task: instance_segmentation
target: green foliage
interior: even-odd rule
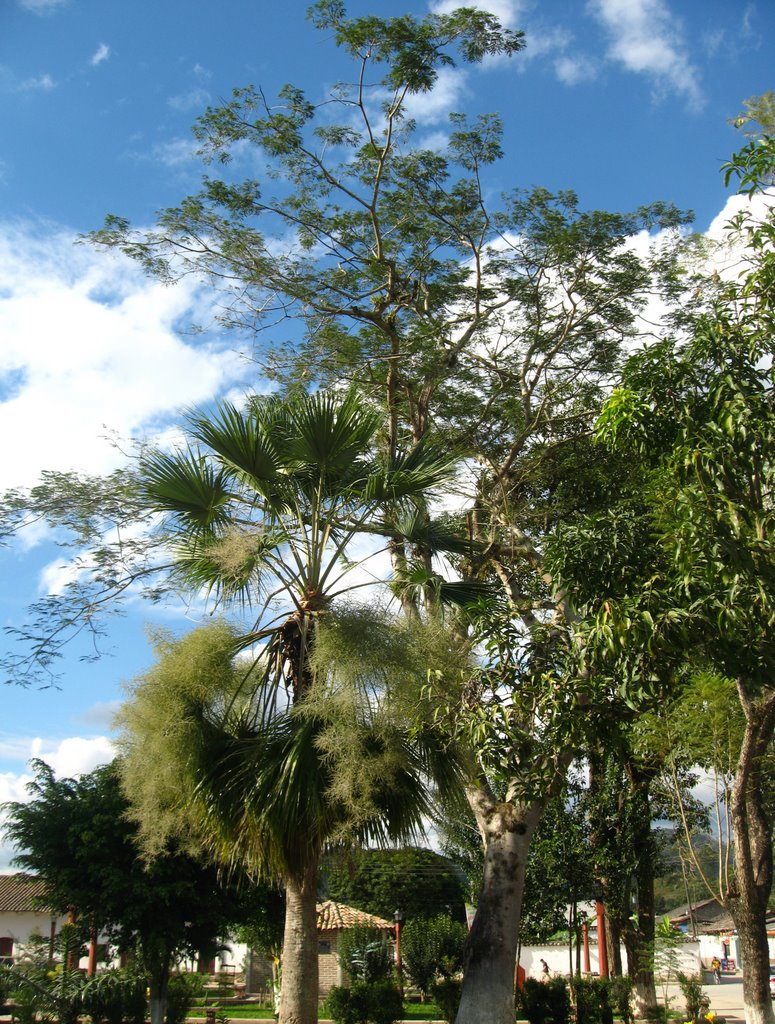
[[[525,1018],[532,1024],[545,1024],[550,1021],[556,1024],[569,1024],[571,1006],[568,986],[564,978],[555,975],[544,982],[534,978],[526,978],[522,989],[517,992],[517,1015]]]
[[[443,977],[432,982],[430,988],[432,998],[438,1006],[444,1020],[450,1024],[455,1021],[460,1001],[462,989],[462,979],[458,977]]]
[[[431,994],[434,982],[438,979],[446,982],[458,974],[462,968],[463,949],[467,935],[466,926],[445,915],[439,915],[435,918],[410,920],[402,930],[402,961],[405,970],[416,986],[426,995]]]
[[[333,986],[323,1006],[324,1012],[337,1024],[392,1024],[402,1018],[403,1005],[400,993],[393,983],[385,980],[371,983],[360,981],[355,982],[351,987]]]
[[[608,979],[602,978],[575,978],[571,983],[572,992],[576,1010],[576,1024],[613,1024],[613,1010]]]
[[[775,93],[769,90],[761,94],[752,96],[744,101],[744,111],[730,121],[735,127],[743,131],[746,136],[756,138],[764,135],[775,136]]]
[[[7,972],[10,994],[17,1007],[16,1011],[20,1024],[33,1024],[37,1016],[46,1021],[57,1021],[61,1024],[76,1024],[82,1009],[84,978],[81,972],[68,966],[72,956],[79,956],[81,951],[77,929],[71,925],[63,925],[54,948],[54,962],[49,959],[48,942],[29,942],[23,955]]]
[[[329,898],[391,920],[396,909],[400,909],[406,921],[436,916],[448,909],[458,921],[464,917],[464,886],[459,875],[447,859],[428,849],[406,847],[393,850],[359,850],[335,851],[324,860],[325,884]]]
[[[633,1002],[634,982],[628,975],[608,978],[609,1001],[615,1017],[619,1018],[626,1024],[633,1024],[634,1018]]]
[[[363,981],[370,985],[379,982],[387,981],[393,973],[393,954],[388,935],[382,930],[366,926],[358,926],[344,930],[338,938],[337,957],[340,967],[347,971],[354,981]]]
[[[194,1002],[198,989],[201,985],[201,980],[194,975],[186,974],[175,974],[170,977],[167,995],[166,1024],[185,1024],[186,1017]]]
[[[676,976],[685,1002],[685,1020],[693,1022],[699,1020],[701,1016],[701,1009],[704,997],[703,980],[700,974],[688,975],[679,971]]]
[[[627,1024],[632,1024],[633,1018],[632,1000],[633,980],[626,976],[606,978],[574,978],[571,983],[572,993],[577,1024],[612,1024],[614,1017],[619,1018]]]
[[[147,1006],[146,991],[146,980],[135,968],[100,972],[85,981],[82,994],[83,1011],[91,1018],[92,1024],[144,1024]]]
[[[117,762],[75,779],[56,779],[49,765],[34,761],[35,779],[29,784],[30,802],[8,804],[7,834],[17,848],[16,863],[44,879],[52,907],[62,909],[75,902],[84,920],[109,933],[121,949],[139,947],[140,958],[153,983],[162,983],[171,962],[179,954],[195,955],[211,947],[214,937],[230,923],[241,919],[250,897],[260,900],[260,890],[223,881],[216,868],[167,844],[150,864],[143,859],[138,827],[130,818],[128,802],[121,789]]]

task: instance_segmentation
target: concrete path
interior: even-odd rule
[[[710,1009],[719,1016],[723,1016],[731,1021],[744,1020],[742,976],[722,976],[719,984],[711,983],[702,987],[710,1002]],[[678,1011],[684,1007],[683,997],[678,986],[669,985],[668,994],[674,997],[671,1003],[671,1008]]]

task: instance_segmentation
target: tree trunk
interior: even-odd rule
[[[483,789],[471,788],[468,794],[485,846],[483,881],[474,921],[467,940],[464,956],[464,979],[456,1024],[514,1024],[514,980],[522,900],[528,851],[532,835],[541,813],[541,805],[536,801],[523,805],[516,802],[499,802]]]
[[[167,1006],[167,995],[170,972],[169,960],[165,965],[149,973],[149,1008],[150,1024],[164,1024]]]
[[[652,816],[649,795],[649,790],[653,777],[653,769],[644,769],[632,757],[628,762],[631,796],[634,806],[631,835],[633,845],[635,882],[637,909],[634,922],[622,931],[627,955],[628,972],[634,983],[634,1010],[637,1017],[653,1017],[657,1006],[657,998],[653,965],[653,950],[655,935],[654,879],[656,854],[651,826]]]
[[[622,929],[620,921],[617,916],[612,915],[608,915],[606,919],[606,944],[609,973],[609,977],[622,977],[622,972],[621,943],[622,939]]]
[[[279,1016],[279,1024],[317,1024],[318,1004],[318,953],[316,904],[319,857],[311,857],[311,863],[306,865],[302,877],[287,877],[286,882],[286,906],[282,964],[282,977]]]
[[[766,910],[772,887],[773,859],[771,829],[763,805],[761,781],[762,760],[771,743],[775,726],[775,693],[770,692],[758,700],[751,700],[742,680],[738,680],[738,689],[746,720],[746,727],[737,766],[732,794],[731,816],[735,850],[735,871],[733,887],[728,893],[726,901],[733,918],[740,939],[743,964],[743,997],[747,1024],[775,1024],[769,988],[769,955],[766,926]]]

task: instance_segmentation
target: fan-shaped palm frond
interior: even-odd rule
[[[278,478],[281,459],[276,447],[259,418],[236,408],[233,404],[224,401],[217,409],[214,415],[195,415],[188,418],[191,435],[206,446],[217,456],[220,463],[245,479],[247,483],[266,497],[272,493],[271,488]]]
[[[158,451],[146,455],[141,465],[141,480],[143,491],[153,510],[172,514],[183,528],[193,533],[216,532],[230,519],[230,505],[234,496],[229,484],[228,474],[195,450],[170,454]]]

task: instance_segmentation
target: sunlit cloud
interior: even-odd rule
[[[177,138],[154,147],[151,155],[152,159],[172,168],[181,167],[191,163],[196,159],[199,143],[192,139]]]
[[[110,55],[110,47],[104,43],[100,43],[97,49],[90,59],[89,62],[91,66],[96,66],[107,60]]]
[[[442,121],[446,122],[450,110],[458,110],[460,105],[468,90],[466,72],[459,69],[441,68],[436,83],[430,92],[412,94],[406,98],[406,114],[421,124],[430,124]]]
[[[0,431],[17,442],[6,446],[0,470],[0,489],[32,485],[44,469],[107,473],[126,461],[109,436],[111,431],[123,438],[140,438],[165,428],[181,408],[203,401],[246,378],[249,369],[233,350],[234,340],[211,335],[187,337],[180,328],[194,322],[212,324],[215,299],[192,280],[170,287],[147,279],[131,261],[76,245],[71,235],[48,225],[0,225],[0,335],[5,339],[0,351]]]
[[[595,62],[589,58],[582,56],[573,56],[563,55],[555,61],[555,71],[558,79],[565,84],[571,86],[594,80],[598,73],[598,68]]]
[[[653,84],[655,96],[659,98],[671,93],[683,96],[690,108],[697,110],[704,104],[698,69],[691,63],[679,20],[662,0],[588,0],[587,10],[605,29],[609,39],[608,57],[632,73],[645,75]]]

